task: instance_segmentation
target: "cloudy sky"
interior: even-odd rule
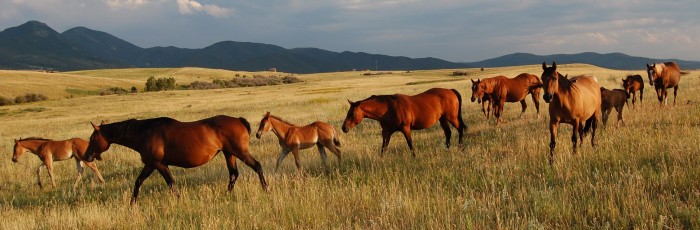
[[[351,51],[413,57],[434,57],[452,61],[476,61],[517,52],[540,54],[574,53],[590,51],[602,53],[621,52],[631,55],[655,58],[675,58],[700,61],[700,0],[655,1],[637,0],[587,0],[583,1],[525,0],[500,0],[482,1],[460,0],[141,0],[0,0],[0,30],[16,26],[32,19],[46,23],[60,33],[77,25],[109,33],[141,47],[174,46],[185,48],[202,48],[219,41],[227,40],[275,44],[286,48],[313,47],[334,51]]]

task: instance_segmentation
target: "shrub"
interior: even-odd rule
[[[15,104],[14,100],[13,100],[10,98],[8,98],[0,96],[0,106],[10,105],[14,105]]]
[[[155,91],[172,90],[176,89],[176,81],[173,77],[167,78],[160,78],[156,79],[155,77],[151,76],[149,79],[148,77],[145,87],[144,91]]]
[[[121,94],[126,94],[131,92],[123,88],[119,87],[113,87],[111,88],[100,91],[100,95],[104,95]]]
[[[217,89],[222,87],[221,85],[216,83],[216,79],[215,82],[212,83],[200,81],[196,81],[191,83],[187,86],[187,89]]]

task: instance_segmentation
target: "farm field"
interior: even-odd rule
[[[471,102],[471,79],[504,75],[510,77],[525,72],[541,76],[541,65],[480,69],[462,69],[468,76],[450,76],[454,70],[396,71],[385,75],[363,76],[361,72],[347,72],[295,75],[306,82],[285,85],[209,90],[185,90],[102,96],[74,93],[93,91],[115,86],[143,88],[148,77],[173,77],[180,83],[258,74],[194,68],[102,70],[59,73],[0,71],[0,96],[40,93],[50,96],[48,101],[0,107],[0,148],[5,158],[0,161],[0,229],[102,229],[187,228],[208,229],[241,226],[247,228],[465,228],[469,229],[668,228],[699,228],[700,224],[700,89],[699,70],[682,77],[677,105],[661,109],[641,63],[639,71],[617,71],[581,64],[558,65],[558,72],[572,76],[583,74],[597,76],[600,84],[607,88],[621,88],[622,78],[629,74],[641,74],[645,80],[644,102],[634,108],[624,107],[625,126],[615,127],[615,111],[604,129],[600,124],[596,137],[598,146],[592,148],[588,136],[577,154],[571,154],[571,125],[560,126],[553,166],[548,165],[549,139],[547,105],[542,99],[539,117],[535,115],[534,105],[528,96],[528,108],[522,119],[518,119],[520,103],[506,103],[503,118],[507,123],[496,126],[494,117],[485,120],[479,104]],[[143,183],[137,206],[128,205],[134,182],[143,166],[137,152],[114,144],[97,164],[107,183],[101,184],[91,170],[85,170],[81,184],[73,189],[76,172],[74,160],[53,163],[57,188],[36,185],[36,168],[41,162],[32,153],[25,153],[18,163],[11,162],[13,139],[34,136],[59,140],[74,137],[87,139],[92,132],[91,122],[114,122],[133,118],[142,119],[166,116],[183,121],[193,121],[221,114],[247,118],[254,133],[266,111],[301,126],[319,120],[332,124],[341,135],[343,161],[339,164],[331,153],[328,159],[330,174],[325,174],[316,148],[301,150],[302,171],[297,171],[290,155],[275,173],[274,167],[280,148],[274,135],[268,132],[260,140],[251,135],[250,143],[251,153],[262,165],[270,190],[265,193],[252,169],[239,162],[240,176],[233,191],[227,193],[228,175],[223,156],[216,156],[209,164],[193,169],[170,167],[182,197],[174,198],[160,174],[154,173]],[[384,156],[380,156],[381,132],[378,122],[367,119],[346,134],[339,130],[349,107],[347,100],[357,101],[375,94],[416,94],[433,87],[456,88],[462,95],[464,120],[468,127],[463,148],[444,149],[443,133],[439,125],[412,133],[417,156],[413,159],[404,139],[396,132]],[[46,170],[42,170],[42,182],[49,182]],[[453,132],[453,144],[458,135]]]

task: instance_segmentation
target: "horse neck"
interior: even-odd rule
[[[485,86],[483,91],[484,91],[485,94],[492,94],[494,91],[498,82],[496,79],[494,79],[490,80],[482,81]]]
[[[128,147],[135,150],[139,147],[138,144],[143,142],[146,140],[143,136],[147,134],[143,132],[136,132],[128,126],[136,125],[127,122],[137,122],[135,121],[128,121],[123,123],[115,123],[107,125],[101,126],[102,133],[107,140],[111,143],[117,144]]]
[[[386,103],[381,103],[375,100],[370,100],[372,101],[366,101],[360,104],[358,107],[360,109],[364,112],[365,116],[363,117],[375,120],[379,120],[380,119],[387,113],[388,109],[388,104]]]
[[[19,145],[20,145],[24,148],[35,154],[37,154],[38,151],[41,147],[43,145],[47,142],[49,141],[47,140],[21,140],[23,141],[19,141]]]
[[[269,119],[270,124],[271,123],[272,127],[272,131],[278,138],[282,140],[286,140],[286,135],[289,130],[293,125],[286,122],[278,118],[270,116]]]
[[[571,93],[572,86],[572,82],[568,79],[559,74],[558,81],[558,91],[553,94],[557,95],[559,98],[566,97],[570,97]]]

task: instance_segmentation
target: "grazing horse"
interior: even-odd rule
[[[37,138],[21,138],[18,140],[14,140],[14,153],[12,159],[13,162],[18,162],[23,153],[28,151],[36,154],[42,162],[37,169],[37,175],[38,185],[42,187],[40,172],[42,166],[46,166],[51,182],[52,187],[55,188],[55,182],[53,174],[53,168],[52,163],[55,161],[60,161],[70,159],[71,157],[75,159],[78,176],[73,187],[77,187],[80,180],[81,180],[83,171],[83,163],[95,173],[100,181],[104,183],[104,180],[102,176],[94,163],[85,161],[83,158],[89,142],[79,138],[75,138],[59,141],[54,141],[49,139]]]
[[[550,123],[549,127],[550,131],[550,151],[549,160],[550,166],[553,162],[553,156],[559,124],[564,123],[571,124],[573,127],[572,139],[574,154],[577,146],[577,133],[583,143],[583,138],[588,132],[592,132],[591,139],[591,144],[595,147],[595,133],[597,126],[598,120],[601,114],[601,94],[600,87],[595,77],[587,76],[579,76],[568,78],[557,72],[557,67],[554,61],[551,67],[547,67],[544,61],[542,65],[543,72],[541,76],[544,92],[543,98],[549,105]]]
[[[647,64],[647,72],[649,80],[650,85],[655,87],[657,94],[658,99],[661,107],[667,105],[667,88],[674,88],[674,99],[673,103],[675,106],[676,99],[680,78],[680,76],[688,74],[688,72],[681,72],[679,66],[674,62],[667,62],[663,63],[655,63],[651,65]]]
[[[511,79],[504,76],[498,76],[481,80],[477,79],[477,81],[472,80],[472,101],[483,98],[486,94],[493,101],[494,111],[494,115],[497,119],[497,124],[501,122],[500,116],[501,117],[505,102],[520,102],[522,109],[520,116],[521,118],[527,107],[525,99],[528,94],[531,94],[533,102],[536,108],[537,114],[539,117],[539,96],[542,83],[538,77],[531,74],[523,73]]]
[[[639,91],[640,96],[639,94],[640,105],[640,107],[643,100],[643,98],[644,84],[642,76],[638,75],[628,75],[625,79],[621,80],[623,81],[623,89],[627,91],[632,99],[632,103],[634,107],[635,106],[636,98],[636,92]]]
[[[221,115],[192,122],[181,122],[174,119],[165,117],[141,120],[134,119],[108,124],[92,125],[94,129],[84,159],[89,162],[100,155],[109,148],[112,143],[122,145],[139,152],[144,166],[136,181],[131,200],[131,205],[135,204],[141,184],[156,170],[163,176],[172,193],[179,197],[179,192],[174,186],[174,180],[168,166],[174,166],[188,168],[200,166],[208,162],[220,152],[224,153],[229,173],[229,180],[228,191],[232,190],[239,174],[236,163],[236,157],[255,170],[258,175],[263,189],[267,192],[267,185],[264,178],[261,164],[250,155],[248,145],[250,126],[245,118],[237,118]]]
[[[391,136],[394,132],[401,132],[405,138],[414,158],[415,156],[411,134],[411,130],[419,130],[429,128],[439,121],[446,138],[446,148],[450,146],[451,131],[449,125],[452,124],[457,130],[459,134],[459,144],[462,144],[463,133],[466,128],[461,115],[462,99],[460,94],[456,89],[432,88],[422,93],[412,96],[400,94],[388,95],[374,95],[361,101],[355,102],[348,100],[350,107],[341,129],[346,133],[365,118],[367,118],[379,121],[382,128],[382,135],[383,139],[381,151],[382,156],[389,143]]]
[[[294,156],[297,169],[301,169],[298,153],[300,149],[305,149],[317,146],[319,152],[326,172],[328,172],[328,167],[326,162],[327,156],[324,147],[327,148],[336,155],[339,165],[341,160],[340,143],[335,130],[331,125],[323,122],[317,121],[303,127],[299,127],[283,120],[282,119],[267,112],[260,122],[259,128],[255,135],[259,140],[264,132],[272,131],[277,137],[282,150],[277,160],[276,167],[276,171],[280,164],[291,151]]]
[[[606,126],[609,116],[613,108],[618,112],[616,127],[621,121],[624,126],[625,124],[623,118],[622,112],[625,105],[627,101],[630,96],[629,92],[622,89],[618,89],[608,90],[601,86],[601,102],[602,118],[604,126]]]

